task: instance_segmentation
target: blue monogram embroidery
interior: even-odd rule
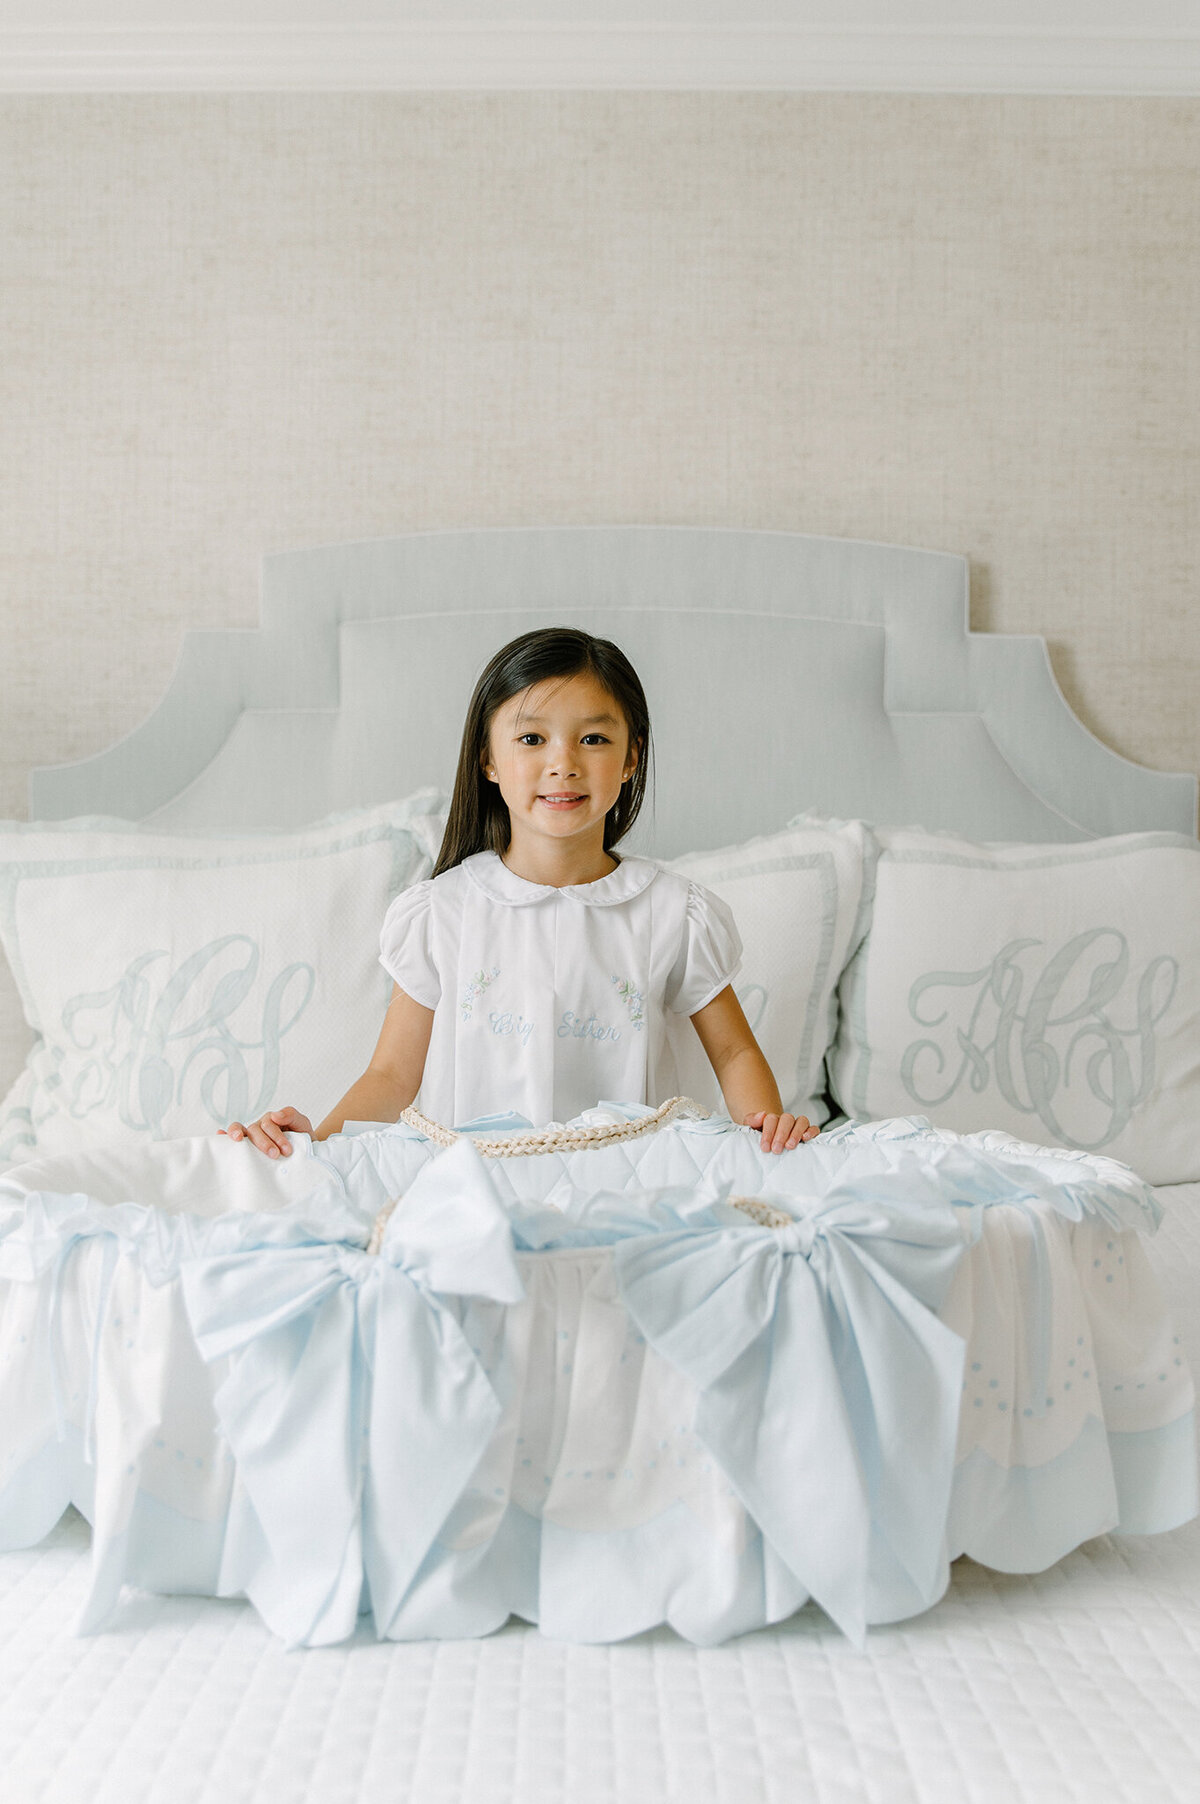
[[[938,1108],[968,1079],[971,1089],[982,1094],[993,1077],[1007,1104],[1024,1114],[1036,1114],[1053,1136],[1092,1151],[1106,1146],[1121,1133],[1155,1082],[1155,1030],[1171,1004],[1180,972],[1176,959],[1164,954],[1150,960],[1140,974],[1132,1000],[1132,1021],[1122,1026],[1112,1015],[1131,972],[1128,942],[1116,928],[1096,928],[1071,938],[1034,977],[1018,961],[1044,942],[1028,938],[1009,942],[988,966],[973,972],[933,971],[918,978],[909,989],[908,1007],[913,1020],[930,1029],[946,1024],[948,1010],[926,1017],[920,1007],[930,991],[978,988],[966,1026],[953,1030],[961,1059],[945,1087],[937,1087],[946,1072],[948,1035],[912,1041],[901,1058],[900,1078],[908,1094],[923,1107]],[[1058,1091],[1068,1091],[1076,1048],[1091,1046],[1083,1074],[1092,1097],[1108,1112],[1100,1137],[1087,1140],[1061,1122]],[[1049,1037],[1054,1029],[1074,1030],[1060,1034],[1056,1046]],[[1024,1013],[1020,1008],[1027,985],[1031,986]],[[1028,1100],[1017,1090],[1020,1075]]]
[[[500,1036],[515,1036],[520,1038],[523,1044],[527,1045],[535,1025],[533,1021],[510,1011],[492,1011],[489,1016],[489,1023],[493,1034]]]
[[[594,1013],[585,1018],[576,1015],[573,1011],[567,1010],[563,1014],[557,1030],[557,1037],[589,1038],[598,1041],[618,1041],[621,1036],[621,1030],[613,1025],[601,1023]]]
[[[316,983],[312,965],[296,963],[283,968],[266,989],[257,1038],[240,1038],[229,1021],[248,997],[259,971],[260,950],[247,936],[234,934],[215,940],[167,972],[156,994],[150,970],[168,954],[155,950],[136,957],[111,989],[70,997],[63,1010],[62,1027],[76,1049],[93,1054],[62,1101],[76,1119],[114,1107],[125,1126],[161,1137],[163,1120],[172,1103],[182,1099],[191,1068],[200,1061],[200,1100],[215,1123],[257,1115],[276,1094],[281,1041],[307,1007]],[[244,950],[244,961],[211,980],[211,968],[231,949]],[[258,1065],[258,1082],[253,1088],[248,1054]],[[50,1076],[46,1087],[58,1087],[62,1079]]]

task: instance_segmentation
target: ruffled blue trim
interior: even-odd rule
[[[1193,1519],[1200,1511],[1200,1489],[1194,1412],[1190,1412],[1164,1427],[1132,1432],[1108,1432],[1108,1444],[1119,1511],[1116,1533],[1138,1535],[1168,1532]]]
[[[1036,1466],[1003,1468],[978,1448],[957,1468],[946,1537],[952,1559],[964,1554],[993,1569],[1011,1573],[1043,1572],[1084,1541],[1105,1533],[1146,1534],[1170,1531],[1195,1517],[1199,1507],[1194,1419],[1191,1412],[1166,1426],[1133,1433],[1108,1433],[1099,1417],[1089,1416],[1075,1442],[1052,1460]]]
[[[38,1545],[51,1531],[69,1507],[75,1507],[90,1520],[94,1517],[95,1471],[83,1458],[83,1437],[79,1430],[67,1424],[58,1435],[50,1423],[48,1435],[39,1450],[8,1476],[0,1491],[0,1549],[7,1551]]]
[[[978,1447],[958,1466],[946,1532],[951,1559],[964,1554],[995,1570],[1013,1573],[1039,1572],[1049,1568],[1073,1548],[1116,1527],[1119,1512],[1105,1427],[1098,1417],[1089,1417],[1076,1441],[1056,1457],[1039,1466],[1002,1467]]]

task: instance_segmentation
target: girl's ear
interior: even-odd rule
[[[629,780],[635,772],[640,761],[640,741],[631,738],[625,762],[626,766],[622,781]]]

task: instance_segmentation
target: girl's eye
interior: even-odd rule
[[[530,732],[519,736],[518,743],[528,746],[538,745],[544,742],[544,736],[535,732]],[[582,736],[581,743],[586,745],[597,744],[606,744],[610,742],[606,735],[598,733],[592,733]]]

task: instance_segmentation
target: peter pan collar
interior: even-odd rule
[[[473,882],[492,900],[510,906],[522,906],[560,897],[588,906],[609,906],[625,902],[645,890],[659,873],[659,867],[650,860],[629,856],[623,858],[615,870],[591,883],[558,887],[533,883],[512,872],[495,852],[483,851],[463,860],[462,868]]]

